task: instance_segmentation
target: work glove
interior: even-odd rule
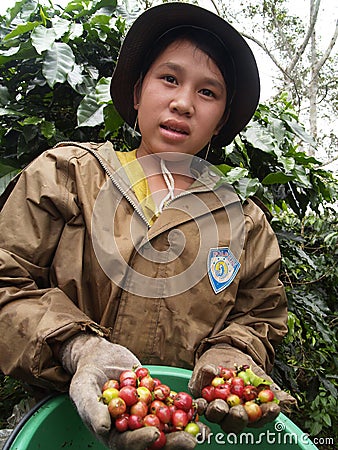
[[[242,405],[238,405],[230,408],[224,400],[216,399],[205,405],[205,417],[211,422],[218,423],[225,433],[240,433],[247,426],[258,428],[263,426],[267,423],[272,421],[278,416],[280,412],[289,410],[291,406],[296,404],[296,400],[291,395],[286,392],[281,390],[265,372],[254,362],[252,358],[239,350],[226,344],[220,344],[206,351],[198,361],[193,371],[192,377],[189,382],[189,388],[194,397],[200,397],[202,389],[207,385],[211,384],[212,379],[218,374],[218,366],[220,365],[224,367],[235,368],[235,364],[239,367],[243,365],[248,365],[256,375],[271,383],[270,387],[279,403],[273,402],[269,402],[261,405],[263,415],[257,422],[249,423],[247,413]]]
[[[143,427],[136,430],[119,433],[112,425],[111,418],[107,406],[99,400],[102,393],[102,387],[108,379],[118,379],[122,371],[141,365],[140,361],[126,348],[117,344],[114,344],[99,336],[80,333],[71,338],[62,345],[59,355],[63,366],[72,376],[69,391],[70,398],[74,403],[83,422],[96,437],[100,441],[108,448],[114,450],[146,450],[159,436],[159,430],[155,427]],[[169,436],[164,450],[189,450],[194,448],[196,444],[194,437],[184,431]]]

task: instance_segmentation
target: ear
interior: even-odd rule
[[[134,109],[137,110],[138,110],[140,101],[141,94],[141,90],[142,84],[141,86],[141,81],[139,78],[138,80],[134,86],[134,91],[133,95],[134,99]]]
[[[224,124],[223,120],[221,123],[219,123],[213,134],[213,136],[217,136],[222,128]]]

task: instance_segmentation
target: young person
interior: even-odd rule
[[[225,21],[207,10],[184,3],[167,3],[147,10],[133,24],[124,41],[112,79],[111,94],[115,106],[125,121],[141,133],[140,145],[129,152],[121,152],[110,144],[63,143],[42,154],[23,171],[10,192],[1,212],[0,261],[0,356],[1,370],[42,390],[68,390],[84,422],[109,448],[146,449],[158,436],[158,429],[149,427],[115,436],[106,407],[96,400],[105,379],[118,377],[120,372],[137,364],[162,364],[193,369],[189,387],[196,397],[214,375],[218,365],[248,364],[264,378],[273,366],[275,346],[287,332],[287,314],[285,293],[278,276],[280,257],[277,241],[262,210],[250,199],[243,204],[210,161],[215,162],[220,148],[230,143],[251,119],[259,100],[259,79],[255,59],[243,38]],[[217,421],[225,432],[238,432],[247,425],[247,417],[217,410]],[[185,432],[169,434],[166,449],[195,448],[196,440]],[[258,426],[274,419],[283,405],[294,401],[285,392],[277,391],[281,406],[269,404]]]

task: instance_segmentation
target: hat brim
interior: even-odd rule
[[[147,10],[137,18],[129,30],[123,42],[112,78],[111,85],[111,96],[114,104],[121,117],[129,126],[133,127],[136,119],[137,113],[134,107],[134,86],[139,78],[142,65],[146,55],[153,44],[162,34],[175,27],[182,26],[191,26],[203,28],[217,35],[224,44],[233,58],[236,80],[236,88],[227,122],[216,137],[215,142],[219,147],[228,145],[241,130],[245,127],[252,117],[257,107],[260,93],[260,81],[256,61],[250,48],[242,36],[229,24],[221,18],[210,11],[195,5],[184,3],[166,3],[151,8]]]

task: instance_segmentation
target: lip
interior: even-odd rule
[[[160,128],[166,132],[183,136],[186,136],[190,134],[190,128],[189,126],[186,122],[180,121],[173,119],[169,119],[167,120],[166,120],[160,124]]]

